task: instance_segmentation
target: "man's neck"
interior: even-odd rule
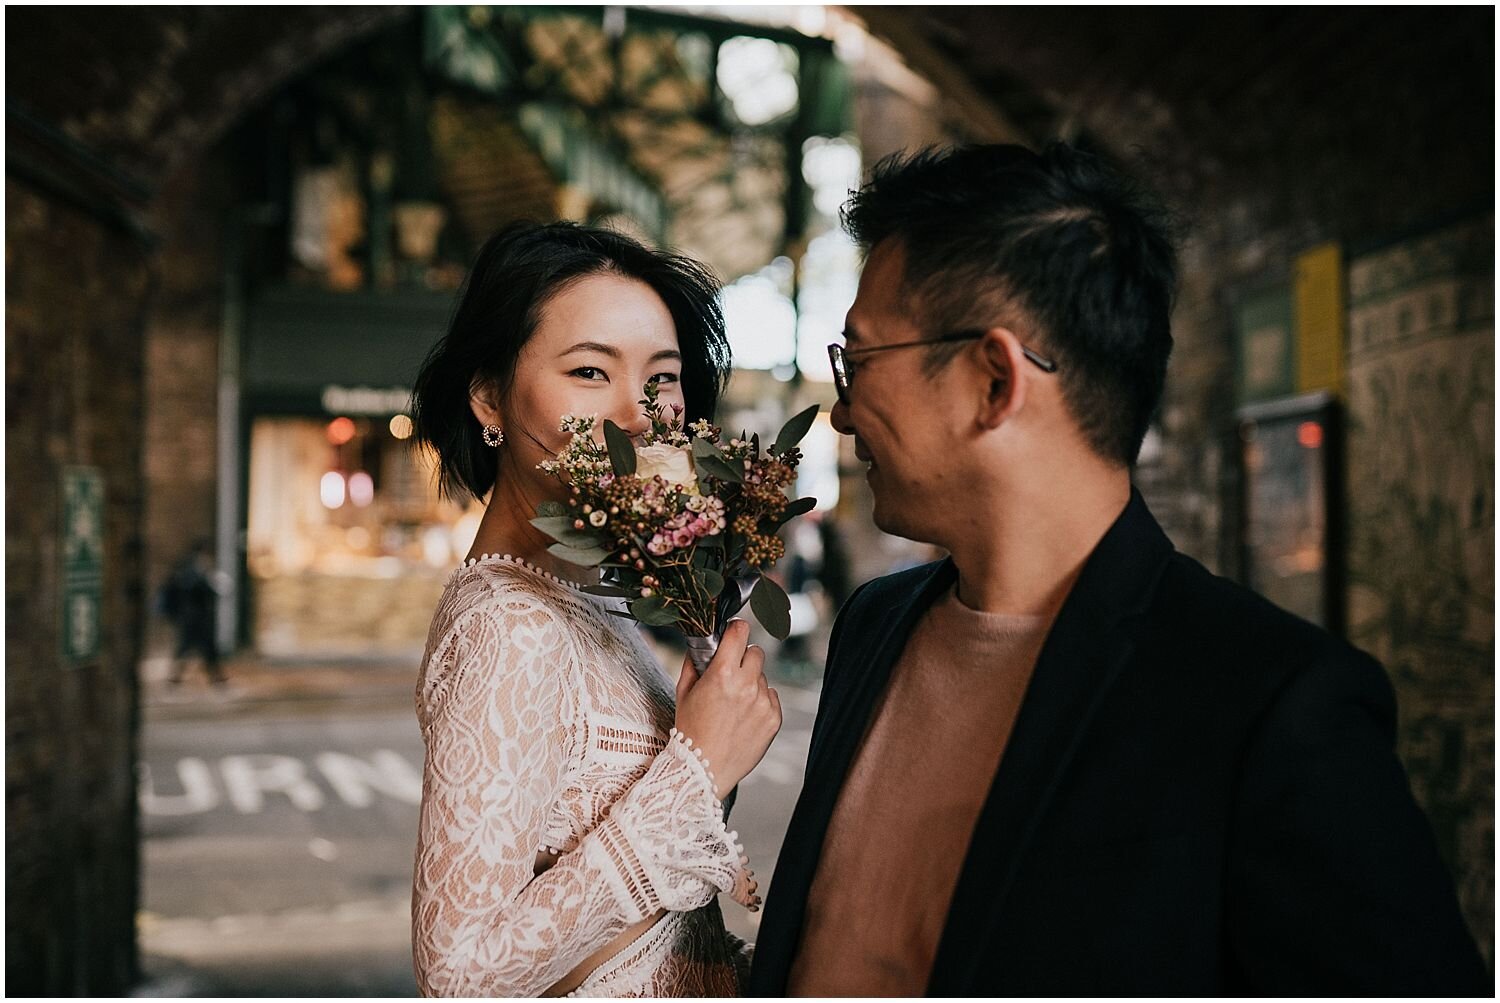
[[[1070,487],[1067,492],[1039,492],[976,508],[978,512],[1003,513],[998,519],[993,518],[964,527],[965,531],[946,543],[958,570],[958,599],[973,610],[998,613],[1055,616],[1073,587],[1087,559],[1127,505],[1130,497],[1129,473],[1123,473]]]

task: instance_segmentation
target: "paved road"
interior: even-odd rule
[[[200,716],[181,706],[148,715],[143,731],[142,804],[143,904],[140,927],[146,982],[137,995],[414,995],[408,929],[410,878],[420,792],[422,748],[408,699],[262,702],[252,711],[211,704]],[[782,685],[785,727],[759,770],[743,786],[732,821],[765,888],[800,782],[816,699],[815,691]],[[734,932],[753,941],[758,917],[725,900],[725,916]]]

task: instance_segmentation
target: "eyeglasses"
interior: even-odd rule
[[[959,342],[982,338],[988,332],[981,330],[953,332],[936,338],[849,350],[838,344],[829,344],[828,351],[839,400],[846,405],[850,404],[849,391],[856,371],[853,356],[909,347]],[[1056,363],[1045,358],[1023,345],[1020,350],[1028,360],[1046,373],[1055,373],[1057,369]]]

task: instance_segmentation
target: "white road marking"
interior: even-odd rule
[[[322,810],[327,797],[314,778],[320,773],[337,797],[352,808],[370,808],[382,797],[412,805],[420,804],[422,785],[421,769],[394,750],[380,749],[364,757],[333,751],[320,752],[313,757],[317,772],[296,757],[268,754],[224,756],[216,765],[229,803],[242,815],[264,811],[267,793],[282,793],[293,806],[308,812]],[[210,812],[221,804],[221,791],[209,762],[196,757],[184,757],[175,764],[181,793],[162,793],[147,764],[140,764],[138,795],[143,814],[161,817],[182,816]]]
[[[221,760],[220,767],[230,801],[240,813],[260,812],[264,806],[264,792],[283,792],[296,807],[308,812],[320,809],[325,801],[321,789],[308,778],[305,765],[294,757],[268,754],[255,754],[240,756],[226,756]]]
[[[422,789],[422,776],[402,755],[390,750],[378,750],[366,761],[361,758],[338,752],[322,752],[315,757],[317,766],[341,798],[352,807],[368,807],[375,802],[374,791],[379,791],[395,799],[411,804],[420,804]]]
[[[327,839],[316,837],[309,841],[308,850],[315,858],[329,862],[338,859],[339,853],[337,845]]]
[[[184,793],[177,795],[161,795],[156,793],[148,765],[144,763],[139,764],[139,799],[141,810],[146,814],[160,816],[180,816],[210,811],[219,804],[219,796],[212,773],[207,763],[195,757],[186,757],[178,761],[177,772]]]

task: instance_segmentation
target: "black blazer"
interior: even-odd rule
[[[1394,692],[1380,666],[1365,654],[1176,553],[1136,492],[1091,556],[1048,636],[964,861],[928,987],[928,995],[1492,995],[1493,982],[1461,917],[1451,881],[1394,750]],[[849,766],[907,636],[930,603],[956,581],[950,559],[872,581],[852,595],[835,624],[805,780],[772,880],[754,958],[749,995],[784,996],[827,826]]]

